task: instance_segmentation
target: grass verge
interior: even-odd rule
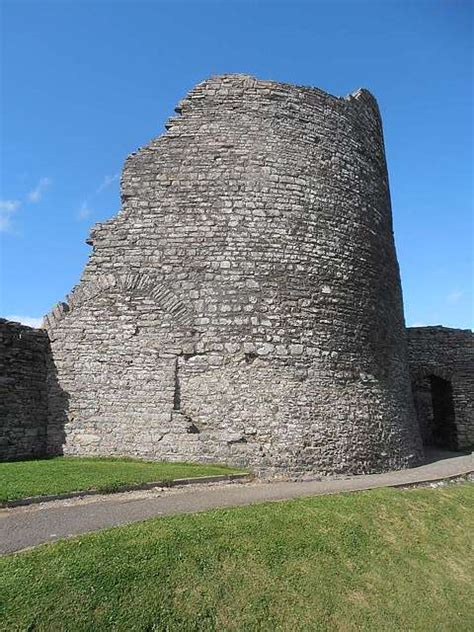
[[[462,632],[474,629],[474,486],[469,483],[434,489],[382,490],[297,500],[157,519],[112,529],[9,556],[0,559],[0,595],[4,602],[3,625],[5,630],[77,631],[96,630],[141,631],[301,631],[312,630],[345,631],[444,631]]]
[[[77,491],[97,490],[104,492],[111,492],[124,485],[160,481],[166,482],[174,479],[236,473],[238,469],[217,465],[205,465],[186,463],[149,462],[123,458],[54,457],[48,459],[30,460],[0,463],[0,502],[35,496],[59,494]]]

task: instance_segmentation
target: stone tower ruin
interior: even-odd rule
[[[156,459],[217,461],[249,466],[258,472],[364,473],[403,467],[417,462],[421,449],[411,393],[399,272],[394,245],[389,191],[380,115],[374,98],[364,89],[340,99],[316,89],[258,80],[246,75],[216,76],[196,86],[176,109],[178,116],[168,121],[166,132],[127,158],[121,180],[122,207],[117,216],[94,227],[88,240],[93,250],[78,286],[44,321],[51,343],[49,447],[62,443],[66,454],[124,454]]]

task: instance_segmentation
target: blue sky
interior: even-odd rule
[[[389,1],[306,1],[148,2],[117,0],[35,2],[1,0],[1,66],[0,315],[28,320],[41,317],[77,283],[90,249],[84,242],[92,225],[115,214],[119,208],[118,174],[127,155],[159,134],[177,102],[196,83],[213,74],[235,72],[249,73],[261,78],[316,86],[338,96],[364,86],[374,93],[382,111],[393,204],[395,234],[402,276],[407,324],[440,324],[462,328],[473,327],[473,6],[470,0]]]

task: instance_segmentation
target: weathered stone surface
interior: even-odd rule
[[[37,330],[0,318],[0,460],[29,457],[44,454],[46,447],[46,442],[48,411],[48,403],[46,383],[46,364],[49,345],[49,340],[45,330]]]
[[[419,459],[421,447],[411,396],[399,275],[393,240],[390,203],[380,117],[374,98],[363,89],[345,98],[336,98],[316,89],[258,80],[242,74],[211,78],[195,87],[179,105],[164,134],[127,158],[121,182],[122,208],[116,217],[93,228],[89,242],[94,248],[79,285],[45,320],[57,372],[59,394],[51,400],[52,437],[64,430],[66,453],[127,454],[153,458],[216,461],[248,465],[261,472],[361,473],[404,467]]]
[[[472,332],[440,328],[410,328],[408,359],[398,268],[393,240],[390,203],[380,117],[374,98],[364,89],[340,99],[314,89],[262,81],[241,74],[211,78],[196,87],[177,107],[179,115],[167,125],[168,132],[127,158],[122,178],[122,207],[116,218],[95,226],[88,241],[94,248],[79,285],[45,319],[46,333],[0,319],[0,458],[19,458],[47,453],[135,455],[155,459],[226,462],[251,467],[260,474],[357,473],[387,470],[415,464],[421,454],[420,428],[424,441],[458,449],[474,444],[474,377]]]
[[[460,449],[474,446],[474,336],[472,331],[438,327],[419,327],[407,329],[408,335],[409,362],[415,400],[416,410],[424,439],[427,444],[439,444],[456,449]],[[444,414],[444,419],[436,420],[436,393],[437,389],[442,400],[440,404],[444,409],[439,412]]]

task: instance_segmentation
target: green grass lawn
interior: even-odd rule
[[[81,631],[252,631],[285,632],[318,630],[391,632],[472,632],[474,625],[474,485],[464,484],[432,489],[395,490],[391,489],[306,499],[155,519],[37,548],[0,559],[0,597],[4,604],[2,624],[4,630]]]
[[[33,496],[37,496],[87,490],[97,490],[105,492],[113,491],[123,485],[159,481],[168,481],[172,479],[234,473],[240,470],[218,465],[205,465],[186,463],[149,462],[122,458],[92,458],[70,457],[55,457],[50,459],[30,460],[0,463],[0,502]]]

